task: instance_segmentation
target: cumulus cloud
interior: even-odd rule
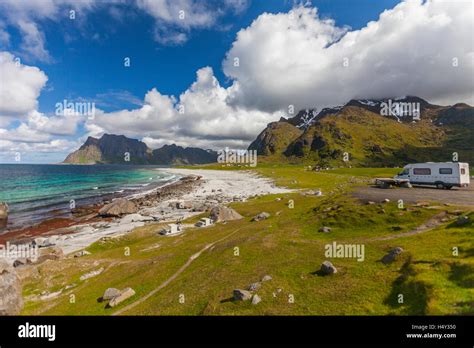
[[[91,135],[99,136],[105,132],[123,134],[133,137],[143,138],[149,146],[155,148],[168,143],[177,143],[184,146],[196,146],[217,148],[223,146],[231,146],[245,147],[259,131],[278,116],[277,114],[245,109],[227,104],[229,89],[221,87],[209,66],[198,70],[196,80],[178,99],[173,96],[163,95],[154,88],[145,95],[144,106],[133,110],[125,110],[109,113],[99,113],[94,119],[87,122],[86,126]]]
[[[378,20],[369,23],[359,31],[336,27],[334,21],[320,18],[316,9],[299,6],[288,13],[262,14],[247,28],[240,31],[223,64],[224,73],[235,81],[230,98],[230,103],[272,112],[293,105],[298,109],[342,104],[353,98],[378,98],[409,95],[416,95],[438,103],[473,102],[474,46],[472,38],[474,15],[472,2],[460,3],[436,0],[423,2],[419,0],[408,0],[381,14]]]
[[[24,65],[17,61],[13,55],[7,52],[0,52],[0,74],[1,78],[0,89],[0,119],[4,118],[21,117],[37,108],[37,99],[42,89],[45,85],[48,79],[45,73],[36,67],[28,66]]]
[[[78,146],[77,142],[64,139],[55,139],[48,141],[40,143],[30,143],[24,142],[20,143],[2,139],[0,142],[0,158],[10,161],[14,161],[14,154],[18,153],[23,154],[27,154],[31,155],[40,152],[51,153],[58,152],[62,153],[66,153],[74,149]],[[4,154],[11,154],[10,158]]]

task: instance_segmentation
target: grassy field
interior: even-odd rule
[[[147,225],[122,238],[96,243],[87,249],[92,255],[79,258],[48,261],[24,275],[24,295],[27,299],[23,315],[108,315],[142,298],[178,271],[192,255],[213,243],[195,259],[168,284],[149,298],[122,314],[141,315],[394,315],[474,314],[474,226],[472,222],[459,228],[453,222],[459,213],[453,206],[425,207],[409,206],[399,209],[395,202],[364,205],[350,196],[350,190],[376,176],[393,176],[398,169],[339,169],[321,172],[308,171],[302,166],[276,166],[268,164],[253,169],[261,175],[273,178],[277,184],[298,189],[322,189],[324,196],[305,195],[299,191],[291,194],[271,195],[232,205],[245,219],[202,229],[194,228],[177,237],[162,237],[157,234],[160,224]],[[325,259],[325,245],[333,242],[365,245],[365,256],[363,262],[352,258],[334,258],[330,259],[339,272],[331,276],[320,276],[317,272]],[[108,287],[132,287],[137,294],[114,309],[108,308],[98,300]],[[258,304],[231,301],[233,288],[246,289],[249,284],[259,281],[266,274],[274,279],[263,283],[257,293],[263,300]],[[440,212],[447,211],[449,219],[433,229],[419,234],[397,238],[397,234],[414,229]],[[379,261],[392,247],[401,247],[405,250],[393,264],[385,265]],[[51,293],[70,286],[54,299],[38,300],[40,293]],[[79,276],[102,267],[104,271],[98,276],[82,281]],[[252,223],[251,218],[263,211],[271,213],[270,219]],[[331,233],[318,232],[321,226],[332,227]],[[205,166],[210,169],[223,169],[219,166]],[[474,212],[466,212],[470,217],[474,221]],[[295,208],[287,206],[291,199]]]

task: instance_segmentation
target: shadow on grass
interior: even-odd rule
[[[459,286],[466,288],[474,288],[474,268],[472,265],[466,264],[454,263],[450,265],[451,270],[448,279],[455,283]]]
[[[474,248],[469,248],[471,249],[467,249],[465,252],[465,258],[467,258],[474,257]]]
[[[332,275],[333,274],[327,274],[323,272],[320,270],[317,271],[309,273],[312,275],[315,275],[320,277],[324,277]]]
[[[224,299],[220,301],[220,303],[235,302],[236,302],[233,297],[229,297],[231,298]]]
[[[391,292],[384,301],[385,304],[393,308],[403,308],[403,314],[414,315],[427,315],[427,307],[429,298],[429,294],[431,287],[425,283],[414,279],[417,273],[413,266],[412,257],[410,256],[400,270],[400,276],[393,281]],[[403,303],[399,303],[399,295],[403,295]]]

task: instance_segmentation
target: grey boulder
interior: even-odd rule
[[[135,203],[124,198],[119,198],[101,208],[99,211],[99,215],[105,217],[110,216],[114,217],[121,216],[126,214],[130,214],[137,213],[138,209]]]

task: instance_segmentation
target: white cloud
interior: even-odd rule
[[[10,130],[4,129],[0,129],[0,138],[3,140],[8,140],[14,142],[34,143],[38,143],[48,141],[51,137],[47,134],[42,133],[30,128],[26,124],[22,123],[17,128]]]
[[[27,113],[37,109],[37,99],[42,89],[45,85],[48,79],[45,73],[36,67],[28,66],[18,63],[13,55],[7,52],[0,52],[0,75],[1,79],[0,88],[0,119],[6,117],[24,117]]]
[[[163,95],[155,89],[150,90],[145,97],[144,104],[141,108],[108,113],[99,113],[93,121],[88,121],[86,126],[91,135],[100,136],[105,132],[119,134],[124,134],[131,137],[142,138],[152,147],[157,147],[167,143],[175,143],[185,146],[196,146],[218,148],[225,146],[231,146],[245,147],[248,142],[270,122],[280,115],[256,110],[249,110],[235,106],[228,105],[227,100],[229,90],[220,86],[210,67],[200,69],[197,73],[197,80],[177,99],[172,96]]]
[[[39,143],[30,143],[24,142],[20,143],[2,139],[0,142],[0,155],[3,153],[8,153],[13,154],[17,153],[29,154],[33,154],[37,152],[54,152],[65,153],[69,152],[78,147],[78,143],[74,141],[71,141],[63,139],[56,139],[45,142]],[[4,154],[2,157],[5,158]]]
[[[226,14],[231,13],[237,14],[242,12],[249,6],[249,1],[245,0],[203,1],[197,0],[137,0],[137,6],[153,17],[156,22],[154,33],[155,40],[164,45],[177,45],[182,44],[188,40],[188,33],[193,28],[208,28],[217,24],[220,18]]]
[[[22,37],[22,41],[20,46],[22,55],[29,60],[37,60],[42,62],[51,63],[53,59],[46,48],[46,44],[44,34],[39,27],[39,21],[47,20],[57,21],[65,18],[69,15],[68,9],[78,11],[90,11],[95,5],[94,0],[43,0],[38,1],[30,0],[0,0],[0,14],[4,15],[5,25],[13,26],[20,31]],[[5,38],[0,27],[0,39]]]
[[[299,6],[289,13],[262,14],[247,28],[240,31],[223,64],[224,73],[235,81],[230,97],[230,103],[271,111],[287,109],[288,105],[295,105],[296,109],[342,104],[353,98],[376,98],[406,95],[416,95],[434,102],[444,103],[465,102],[473,103],[474,50],[472,36],[474,29],[474,10],[472,2],[459,2],[409,0],[398,5],[393,9],[384,11],[378,20],[369,23],[363,29],[351,31],[346,28],[338,28],[333,21],[319,18],[316,9]],[[239,67],[234,66],[234,58],[239,58]],[[457,68],[452,65],[456,58],[458,62]]]
[[[78,115],[77,113],[67,112],[67,109],[64,115],[49,116],[49,117],[35,110],[35,111],[30,112],[28,119],[27,126],[31,129],[40,132],[44,134],[55,135],[74,135],[76,132],[78,124],[85,120],[85,116]]]
[[[43,62],[51,62],[52,58],[49,53],[45,48],[45,41],[44,34],[38,30],[37,25],[33,22],[27,22],[20,19],[17,24],[23,38],[22,44],[24,52],[28,55],[37,59]]]

